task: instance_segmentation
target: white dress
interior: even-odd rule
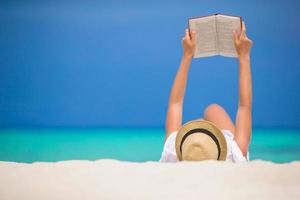
[[[244,157],[238,145],[235,140],[234,141],[233,135],[230,130],[221,130],[226,140],[227,144],[227,154],[226,161],[238,162],[242,162],[249,161],[249,151],[247,154],[247,158]],[[176,153],[175,146],[175,142],[177,134],[177,130],[176,132],[171,133],[167,139],[164,145],[163,151],[161,155],[160,162],[178,162],[178,159]]]

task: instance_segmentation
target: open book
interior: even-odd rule
[[[210,56],[219,55],[230,57],[237,57],[237,53],[234,45],[233,38],[233,31],[236,30],[238,34],[241,32],[242,21],[241,17],[223,15],[219,14],[214,14],[214,15],[202,17],[190,18],[189,21],[189,31],[196,31],[197,42],[195,51],[194,58],[202,57],[206,57]]]

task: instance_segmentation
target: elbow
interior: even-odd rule
[[[170,98],[169,101],[169,105],[182,105],[183,103],[183,98],[179,98],[178,97],[174,98]]]
[[[240,103],[238,107],[240,109],[238,110],[243,110],[247,111],[251,113],[252,111],[252,104],[250,103]]]
[[[249,108],[251,111],[252,107],[252,98],[243,98],[245,99],[241,99],[239,102],[239,107]]]
[[[240,102],[239,105],[239,107],[243,107],[252,109],[252,102]]]
[[[169,107],[182,107],[183,105],[183,101],[177,100],[179,101],[170,101],[169,103]]]

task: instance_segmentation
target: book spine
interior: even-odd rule
[[[188,28],[190,39],[191,37],[190,24],[190,20],[188,20]]]
[[[216,44],[215,42],[216,46],[215,45],[217,53],[219,55],[220,54],[219,45],[218,29],[217,17],[217,13],[215,16],[215,26],[216,32],[215,30],[216,35],[215,33],[215,38]]]
[[[240,18],[240,22],[241,28],[242,30],[242,21],[243,21],[241,16]]]

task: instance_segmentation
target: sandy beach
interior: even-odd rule
[[[300,162],[295,162],[283,164],[279,164],[263,161],[252,161],[248,163],[237,163],[209,161],[199,163],[185,162],[175,164],[171,163],[166,164],[154,162],[139,163],[125,162],[113,160],[81,161],[76,160],[72,161],[64,161],[52,163],[42,162],[36,162],[31,164],[8,162],[0,162],[0,200],[21,200],[87,199],[186,199],[285,199],[300,199]]]

